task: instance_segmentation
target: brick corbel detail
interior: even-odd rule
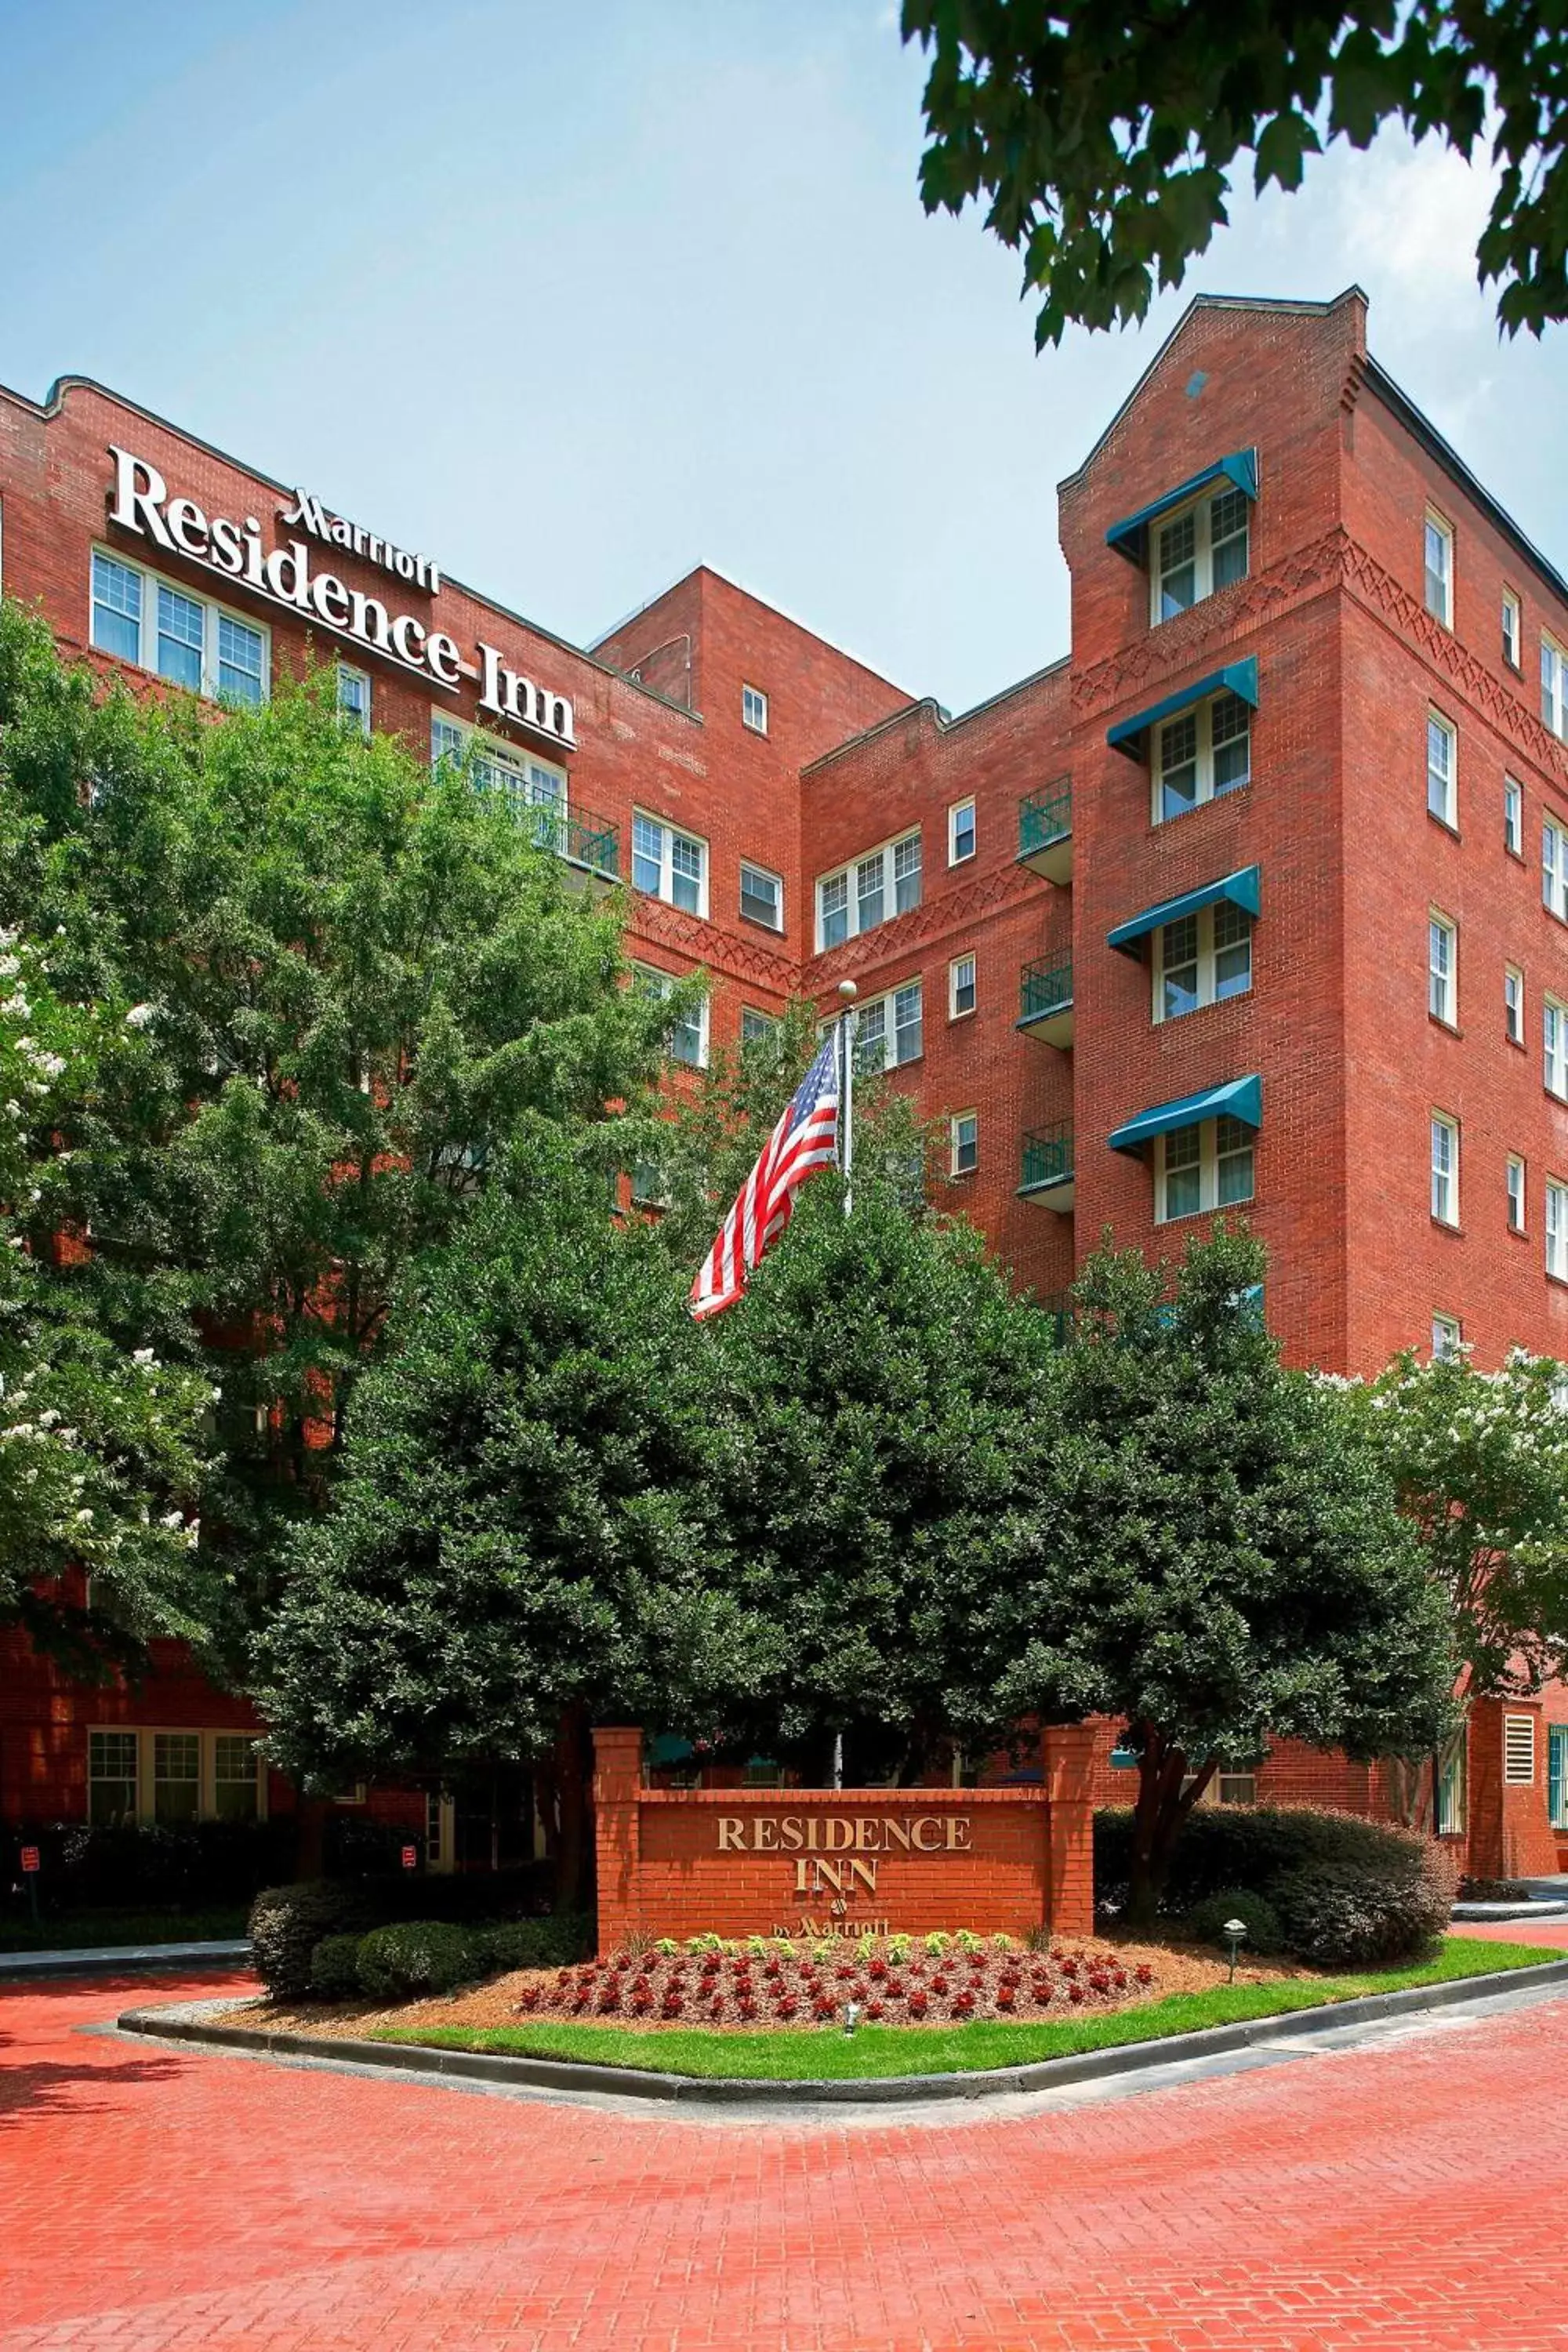
[[[1045,1727],[1041,1736],[1041,1761],[1047,1798],[1047,1924],[1055,1935],[1089,1936],[1094,1927],[1092,1778],[1095,1750],[1095,1727],[1086,1724]]]

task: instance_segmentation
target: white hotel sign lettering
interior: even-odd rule
[[[169,496],[166,481],[154,466],[110,444],[116,468],[109,518],[167,551],[193,560],[251,593],[303,615],[450,693],[466,678],[479,682],[479,709],[518,722],[569,748],[574,744],[573,703],[510,669],[496,648],[477,641],[478,663],[466,659],[456,640],[408,613],[394,614],[381,599],[350,587],[330,571],[311,572],[310,549],[300,537],[264,551],[259,521],[248,515],[242,526],[222,516],[209,517],[193,499]],[[402,551],[326,511],[305,493],[297,493],[292,508],[279,509],[280,520],[435,593],[441,585],[441,573],[429,559]]]

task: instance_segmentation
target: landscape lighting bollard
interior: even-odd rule
[[[854,2035],[860,2013],[859,2004],[851,2000],[846,2003],[844,2013],[844,2031],[847,2036]]]
[[[1233,1918],[1225,1922],[1223,1931],[1229,1944],[1229,1981],[1234,1982],[1238,1944],[1246,1938],[1247,1931],[1246,1922]]]

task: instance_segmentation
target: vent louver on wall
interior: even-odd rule
[[[1535,1719],[1530,1716],[1504,1716],[1504,1780],[1507,1785],[1532,1785],[1535,1779]]]

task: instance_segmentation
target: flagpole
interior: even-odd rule
[[[854,1056],[850,1021],[858,993],[857,984],[849,979],[838,983],[837,993],[843,1008],[839,1019],[841,1066],[840,1117],[841,1128],[841,1170],[844,1180],[844,1212],[847,1218],[851,1213],[853,1199],[852,1173],[853,1155],[853,1076]]]

